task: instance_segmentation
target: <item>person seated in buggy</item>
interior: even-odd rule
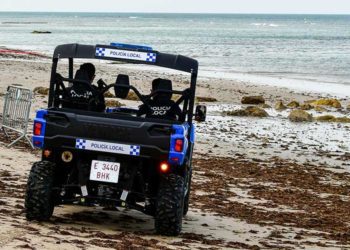
[[[172,93],[159,92],[152,97],[148,102],[148,107],[144,104],[139,107],[138,116],[144,116],[147,118],[152,118],[172,120],[178,120],[182,114],[182,110],[176,102],[172,100]],[[172,84],[171,80],[158,78],[152,81],[152,93],[159,91],[172,91]]]
[[[83,63],[77,71],[73,80],[77,80],[71,87],[67,88],[67,92],[68,98],[64,102],[62,106],[65,108],[70,108],[101,112],[102,112],[106,109],[104,97],[101,93],[100,95],[101,86],[98,87],[92,84],[95,77],[95,73],[96,71],[95,66],[91,63]]]

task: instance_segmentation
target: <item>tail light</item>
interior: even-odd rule
[[[36,136],[40,136],[41,134],[42,128],[42,124],[39,122],[35,122],[34,125],[34,135]]]
[[[184,144],[182,139],[176,139],[175,144],[175,151],[178,152],[182,152],[183,150],[183,144]]]
[[[160,171],[163,173],[167,173],[170,169],[170,167],[168,163],[166,162],[162,162],[160,165]]]

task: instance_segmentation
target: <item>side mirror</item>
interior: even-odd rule
[[[195,116],[195,120],[198,122],[202,122],[206,121],[206,119],[207,107],[204,105],[199,105],[196,107]]]
[[[115,87],[114,86],[115,96],[118,98],[124,99],[128,96],[130,88],[130,84],[129,77],[128,75],[119,74],[116,80]]]

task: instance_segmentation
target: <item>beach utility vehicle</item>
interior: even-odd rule
[[[33,144],[42,150],[42,160],[34,163],[29,175],[25,201],[26,215],[28,220],[47,221],[52,216],[55,206],[63,204],[71,204],[91,206],[101,206],[109,209],[124,208],[135,209],[154,217],[156,232],[162,235],[176,236],[181,232],[183,216],[188,213],[192,171],[192,157],[195,140],[195,126],[192,120],[205,121],[205,106],[198,106],[195,111],[195,94],[198,69],[198,61],[184,56],[168,54],[155,51],[148,47],[121,44],[95,45],[66,44],[58,46],[54,51],[49,93],[48,108],[38,111],[34,121]],[[82,71],[78,70],[74,76],[74,59],[84,59],[98,63],[104,60],[163,67],[189,73],[190,78],[189,86],[182,90],[173,90],[171,81],[167,79],[155,79],[152,83],[152,91],[144,95],[132,84],[130,76],[123,74],[116,75],[115,83],[107,84],[102,80],[98,81],[98,87],[92,85]],[[115,97],[125,99],[133,91],[142,105],[136,108],[116,107],[105,107],[104,96],[109,90],[113,90]],[[58,62],[68,59],[67,78],[58,73]]]

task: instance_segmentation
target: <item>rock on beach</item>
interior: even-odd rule
[[[265,104],[265,100],[263,96],[244,96],[241,101],[242,104],[256,105],[261,104]]]
[[[320,99],[318,100],[317,100],[311,103],[311,105],[316,106],[327,106],[335,108],[341,108],[342,106],[340,102],[336,99]]]
[[[234,116],[243,116],[260,117],[267,117],[269,116],[267,112],[263,109],[258,107],[252,106],[250,106],[245,109],[243,109],[232,111],[226,112],[227,115]]]
[[[331,122],[346,123],[350,123],[350,118],[346,117],[336,117],[332,115],[323,115],[325,116],[320,116],[315,118],[316,121],[323,122]]]
[[[292,108],[298,108],[300,105],[297,101],[294,101],[290,102],[288,105],[287,103],[287,107]]]
[[[288,108],[284,105],[283,101],[279,100],[275,105],[275,109],[278,111],[282,111],[287,109]]]
[[[48,95],[49,93],[49,88],[45,87],[37,87],[35,88],[34,88],[33,92],[37,94],[44,95]]]
[[[50,34],[53,32],[47,31],[45,31],[35,30],[30,33],[35,34]]]
[[[293,122],[311,122],[313,119],[312,115],[307,112],[303,110],[294,110],[289,114],[288,119]]]
[[[305,104],[300,105],[300,109],[305,110],[309,110],[313,109],[313,106],[312,105],[308,103],[303,103]]]

